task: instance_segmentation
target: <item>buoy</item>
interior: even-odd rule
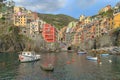
[[[111,62],[112,64],[112,60],[108,60],[110,64]]]
[[[99,62],[99,64],[102,64],[102,62]]]
[[[75,57],[72,57],[72,59],[75,59]]]
[[[75,59],[72,59],[72,62],[75,62]]]
[[[65,62],[68,64],[70,64],[70,61]]]
[[[24,58],[20,56],[20,60],[23,60]]]

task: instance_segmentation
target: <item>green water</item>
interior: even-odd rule
[[[111,55],[106,57],[103,57],[101,58],[102,64],[98,64],[97,62],[86,60],[86,55],[78,55],[74,53],[70,53],[62,52],[60,53],[53,53],[49,54],[43,53],[39,54],[41,55],[41,60],[35,62],[25,63],[20,63],[18,59],[18,54],[8,53],[0,53],[0,80],[120,80],[120,56]],[[42,63],[52,63],[55,67],[55,68],[53,72],[48,72],[41,70],[40,65]],[[112,61],[110,64],[109,60],[113,60]]]

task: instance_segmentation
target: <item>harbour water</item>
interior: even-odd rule
[[[120,56],[112,55],[107,56],[105,57],[101,57],[102,64],[98,64],[97,62],[93,61],[86,60],[86,55],[77,55],[76,53],[72,53],[62,52],[60,53],[48,53],[50,54],[45,53],[41,53],[41,60],[34,62],[24,63],[20,63],[18,59],[18,54],[14,53],[0,53],[0,80],[120,80]],[[44,71],[40,68],[40,64],[43,63],[52,63],[55,67],[54,71],[52,72],[48,72]],[[109,62],[110,59],[113,62]]]

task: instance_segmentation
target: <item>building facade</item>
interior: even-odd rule
[[[13,17],[14,23],[15,26],[24,27],[30,26],[30,22],[32,22],[38,19],[38,14],[35,12],[33,12],[24,8],[25,7],[14,7],[14,13]]]
[[[17,26],[26,27],[27,25],[27,15],[25,14],[20,13],[18,14],[14,14],[14,25]]]
[[[120,9],[118,8],[114,10],[114,20],[113,18],[114,24],[114,28],[116,28],[120,27]]]
[[[42,35],[45,41],[49,43],[56,42],[57,40],[57,31],[55,27],[51,25],[46,23],[46,24],[43,25]]]

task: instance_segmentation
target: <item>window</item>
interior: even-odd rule
[[[112,22],[112,26],[114,23],[115,22]]]
[[[26,33],[26,31],[23,32]]]

